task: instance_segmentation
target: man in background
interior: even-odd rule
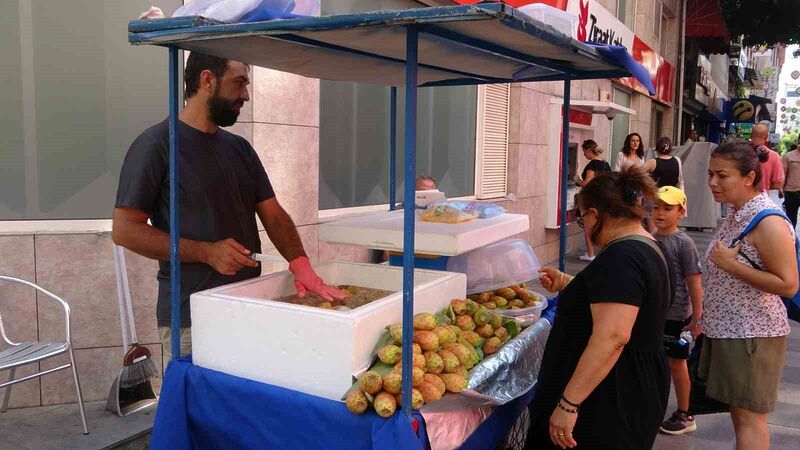
[[[761,183],[762,190],[767,193],[771,190],[778,190],[779,197],[783,197],[784,170],[779,153],[768,148],[769,127],[764,124],[758,124],[753,127],[751,134],[751,142],[757,147],[764,147],[768,153],[767,161],[761,162],[761,170],[762,174]]]

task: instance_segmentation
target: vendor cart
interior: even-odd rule
[[[129,25],[129,42],[136,45],[157,45],[169,48],[169,111],[170,143],[169,154],[171,264],[173,356],[179,357],[179,243],[177,130],[179,102],[179,49],[196,51],[314,78],[407,87],[425,87],[564,80],[560,196],[560,265],[563,270],[566,246],[567,158],[571,80],[635,76],[653,92],[650,77],[623,48],[584,44],[500,2],[467,6],[453,6],[229,24],[196,17],[132,21]],[[153,448],[188,448],[217,445],[258,448],[325,448],[426,448],[426,439],[418,440],[411,427],[411,395],[403,395],[402,412],[387,421],[359,416],[347,417],[341,404],[317,403],[314,397],[259,383],[234,384],[217,372],[199,369],[184,361],[172,361],[167,372],[153,435]],[[403,393],[411,392],[412,324],[414,301],[415,204],[406,200],[403,215],[403,270],[402,285],[403,351]],[[405,89],[404,199],[414,199],[416,171],[415,155],[417,89]],[[490,414],[491,426],[509,428],[529,400],[533,392],[510,403],[509,416]],[[186,379],[203,391],[202,397],[191,397]],[[335,423],[314,423],[324,418],[335,419]],[[353,433],[364,433],[373,439],[355,437]],[[488,441],[474,444],[478,448],[487,448]],[[226,444],[218,444],[224,435]]]

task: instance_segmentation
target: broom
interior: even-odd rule
[[[123,367],[120,377],[120,388],[133,388],[146,382],[151,378],[158,376],[158,371],[152,358],[151,352],[145,347],[138,344],[126,267],[123,249],[112,243],[114,252],[117,277],[117,291],[120,303],[120,312],[122,316],[127,315],[131,344],[123,359]],[[123,330],[124,346],[128,346],[125,322],[121,317],[121,322]],[[124,302],[125,308],[121,307]]]

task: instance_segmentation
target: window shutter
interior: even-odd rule
[[[510,84],[480,85],[478,91],[478,121],[476,129],[476,198],[481,199],[487,199],[505,197],[507,190],[508,143],[509,124]]]

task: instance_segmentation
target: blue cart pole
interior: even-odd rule
[[[403,288],[403,315],[402,382],[402,409],[406,416],[411,417],[413,350],[412,351],[414,303],[414,257],[415,209],[416,145],[417,88],[418,29],[410,25],[407,29],[405,93],[406,97],[405,108],[404,198]]]
[[[169,51],[169,176],[170,189],[169,198],[170,246],[170,291],[171,313],[171,347],[173,359],[180,358],[180,311],[181,305],[179,243],[180,236],[179,229],[179,198],[178,153],[179,145],[178,132],[179,86],[178,82],[179,58],[178,48],[170,46]]]
[[[560,188],[560,217],[559,266],[559,270],[564,271],[567,245],[567,194],[569,167],[569,116],[571,88],[571,82],[569,78],[564,79],[564,94],[562,116],[562,133],[561,151],[562,149]]]
[[[390,135],[390,169],[389,178],[390,182],[389,197],[389,203],[390,211],[394,211],[396,208],[396,193],[397,163],[396,159],[397,147],[396,139],[397,135],[397,88],[393,86],[390,89],[390,127],[389,131]]]

